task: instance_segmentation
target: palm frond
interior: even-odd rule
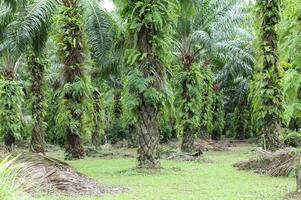
[[[22,51],[26,46],[33,43],[37,37],[40,37],[45,34],[40,33],[46,33],[45,29],[49,26],[51,18],[56,9],[59,4],[59,0],[36,0],[35,2],[27,7],[25,11],[20,13],[17,20],[10,24],[6,33],[7,39],[9,41],[9,45],[10,51],[17,53]],[[38,46],[40,45],[35,45]]]
[[[97,71],[103,74],[114,74],[118,73],[120,64],[121,64],[123,51],[122,53],[123,45],[122,40],[118,40],[118,35],[122,26],[117,24],[117,20],[115,18],[117,17],[103,9],[97,1],[93,0],[85,0],[86,18],[86,26],[88,37],[93,59],[96,61]]]
[[[12,8],[5,3],[1,2],[0,5],[0,26],[2,27],[8,22],[8,18],[10,18],[10,15],[12,12],[13,11]],[[2,30],[1,31],[2,33]]]

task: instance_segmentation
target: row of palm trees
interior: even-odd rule
[[[174,76],[179,76],[181,92],[177,97],[181,110],[180,119],[183,130],[183,137],[182,150],[188,152],[193,151],[194,137],[199,128],[208,129],[209,123],[203,123],[204,119],[202,115],[209,115],[203,108],[213,106],[207,100],[213,91],[219,93],[222,85],[240,74],[249,74],[255,61],[253,49],[250,44],[254,37],[245,28],[247,23],[246,8],[243,2],[235,0],[197,0],[185,1],[149,0],[115,1],[118,10],[113,13],[109,13],[102,9],[98,1],[94,0],[41,0],[37,1],[13,0],[1,0],[0,33],[0,50],[2,58],[8,58],[6,63],[2,62],[5,70],[3,75],[6,81],[16,81],[16,68],[18,59],[26,54],[31,67],[32,85],[32,113],[35,124],[32,131],[31,150],[40,153],[44,153],[45,122],[45,104],[43,87],[45,74],[44,51],[46,42],[51,31],[59,32],[59,57],[64,69],[63,76],[63,90],[59,97],[61,102],[59,116],[66,139],[66,148],[67,158],[73,159],[81,158],[85,155],[81,139],[84,129],[83,119],[84,111],[83,105],[87,96],[85,92],[87,82],[84,66],[87,66],[86,60],[90,57],[102,70],[112,73],[113,68],[124,77],[132,77],[123,82],[129,93],[127,97],[136,102],[135,106],[128,109],[133,114],[131,122],[137,126],[139,149],[139,166],[155,168],[160,167],[158,150],[159,138],[158,118],[162,104],[167,97],[165,89],[166,81],[165,71],[167,66],[171,64],[170,59],[173,53],[173,64],[180,66],[181,70]],[[54,21],[52,16],[60,16],[59,30],[52,30]],[[12,146],[16,138],[11,138],[6,142],[8,146]],[[214,81],[211,71],[220,72]],[[16,131],[13,130],[4,134],[14,136]],[[141,80],[144,87],[138,87],[137,80]],[[211,121],[213,117],[208,116],[207,121]],[[94,105],[95,109],[100,109],[98,105]],[[122,98],[126,101],[131,102],[126,98]],[[94,97],[97,99],[97,91]]]
[[[66,122],[64,129],[66,134],[66,148],[67,156],[71,158],[81,158],[85,154],[81,143],[82,127],[82,111],[78,110],[85,98],[85,94],[81,92],[76,93],[77,88],[84,79],[83,65],[85,64],[86,55],[85,54],[86,50],[84,38],[87,30],[89,35],[95,35],[100,32],[98,41],[91,37],[89,41],[94,51],[101,51],[96,48],[103,48],[106,40],[106,35],[110,32],[105,24],[109,19],[99,5],[97,1],[91,0],[87,1],[69,0],[43,0],[39,1],[3,0],[1,3],[1,14],[3,10],[4,15],[1,22],[1,52],[2,58],[8,57],[10,62],[4,63],[4,79],[11,80],[16,80],[16,68],[17,60],[25,54],[29,55],[28,60],[32,76],[32,113],[34,121],[34,127],[32,131],[31,150],[38,153],[44,153],[45,124],[44,119],[45,115],[43,81],[46,66],[43,62],[43,53],[53,22],[54,24],[53,15],[59,15],[62,24],[59,31],[61,41],[60,52],[60,57],[61,61],[64,65],[64,94],[61,99],[64,103],[63,108],[65,112]],[[88,17],[89,23],[87,24],[88,28],[84,29],[83,23],[84,17]],[[9,146],[13,146],[15,139],[6,140]],[[12,133],[13,138],[15,133]]]

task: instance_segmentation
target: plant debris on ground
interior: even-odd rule
[[[289,175],[295,168],[294,164],[296,159],[297,159],[299,151],[293,148],[280,150],[276,152],[271,152],[258,148],[256,151],[256,156],[248,161],[246,161],[240,162],[235,164],[234,167],[235,167],[239,170],[254,170],[254,172],[264,174],[271,176],[289,176]]]
[[[25,153],[27,154],[22,154],[17,157],[16,163],[21,165],[20,174],[23,175],[19,177],[17,181],[22,184],[26,184],[27,192],[34,193],[47,193],[51,194],[56,193],[61,195],[72,196],[74,197],[79,196],[101,196],[107,193],[111,194],[114,193],[124,192],[127,190],[125,188],[117,187],[108,187],[101,184],[97,182],[78,172],[68,164],[59,160],[40,154],[35,154]],[[28,186],[28,182],[30,182],[30,186]]]

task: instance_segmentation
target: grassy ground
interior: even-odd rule
[[[282,200],[286,194],[294,191],[295,187],[295,182],[294,178],[279,178],[269,177],[248,172],[238,172],[231,165],[238,161],[248,159],[249,148],[243,147],[237,147],[230,151],[224,152],[212,152],[206,153],[205,157],[213,161],[213,163],[204,163],[200,164],[191,162],[162,161],[162,165],[164,169],[159,172],[137,172],[134,168],[136,164],[136,159],[101,159],[89,158],[85,160],[69,162],[70,164],[86,175],[97,180],[102,183],[109,186],[121,186],[130,189],[126,193],[110,195],[106,195],[102,198],[76,198],[80,200],[92,200],[96,199],[111,200]],[[57,200],[74,199],[53,196],[43,197],[39,200]]]

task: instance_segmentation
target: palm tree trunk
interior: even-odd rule
[[[64,19],[63,31],[64,35],[64,50],[66,55],[64,55],[64,74],[65,84],[72,86],[71,91],[66,92],[64,99],[67,105],[66,104],[67,113],[69,113],[70,121],[66,128],[66,142],[65,146],[66,152],[66,159],[78,159],[83,158],[85,153],[83,147],[81,138],[83,130],[82,118],[84,110],[77,109],[82,105],[85,98],[82,92],[78,92],[74,90],[75,85],[81,81],[83,81],[83,71],[82,66],[84,62],[84,50],[82,45],[83,43],[83,35],[81,27],[79,22],[82,17],[82,11],[78,4],[78,0],[65,0],[63,1],[65,8],[62,14]]]
[[[16,127],[20,127],[20,123],[21,119],[20,118],[21,114],[19,103],[22,103],[17,99],[22,97],[18,97],[20,88],[16,88],[19,87],[15,81],[16,74],[15,70],[15,66],[13,60],[9,57],[7,62],[4,68],[3,74],[4,80],[4,85],[2,86],[3,94],[6,96],[1,96],[2,108],[3,115],[1,119],[2,123],[2,129],[4,133],[4,143],[7,151],[9,152],[13,152],[16,140],[16,131],[20,131],[20,129]]]
[[[159,157],[159,153],[158,149],[159,145],[159,129],[157,119],[157,110],[153,107],[155,106],[150,105],[145,102],[143,97],[141,97],[140,107],[139,111],[138,136],[138,140],[139,144],[138,151],[139,156],[138,157],[138,167],[141,168],[151,168],[155,169],[160,167]]]
[[[239,106],[237,109],[236,113],[238,116],[236,128],[237,130],[236,129],[237,136],[236,134],[236,139],[241,140],[247,139],[246,138],[246,133],[245,122],[245,118],[246,116],[244,115],[246,107],[244,106]]]
[[[11,153],[14,151],[14,148],[16,140],[14,133],[9,128],[5,130],[4,141],[7,151]],[[4,79],[7,81],[13,81],[15,78],[15,71],[13,67],[12,67],[9,66],[4,69]],[[7,105],[5,108],[7,112],[11,113],[13,108],[13,107]],[[4,88],[4,90],[6,94],[11,93],[10,95],[13,95],[13,91],[9,90],[5,90],[7,88]],[[8,123],[10,122],[8,121],[7,121]]]
[[[264,134],[264,148],[268,150],[275,151],[283,147],[283,141],[281,141],[281,134],[282,124],[276,119],[269,119],[266,123],[262,130]]]
[[[32,97],[33,101],[32,102],[32,116],[34,121],[34,125],[33,127],[31,140],[30,149],[33,152],[39,153],[43,153],[45,152],[44,145],[45,131],[44,112],[45,107],[44,106],[44,94],[43,90],[44,80],[44,67],[35,53],[33,53],[30,57],[30,63],[32,79],[32,87],[31,85]]]
[[[182,153],[183,152],[187,152],[190,153],[194,151],[194,145],[195,135],[193,131],[188,127],[184,128],[182,143],[181,148]]]
[[[299,153],[297,165],[296,175],[297,191],[299,193],[301,193],[301,153]]]
[[[165,72],[166,56],[168,52],[167,48],[171,44],[169,40],[172,36],[174,30],[172,26],[174,25],[177,17],[177,0],[147,0],[138,0],[134,1],[125,1],[125,6],[122,13],[127,22],[129,32],[135,43],[129,42],[129,50],[139,56],[129,60],[133,62],[126,62],[129,66],[129,74],[136,74],[143,83],[141,85],[133,80],[126,80],[129,87],[129,92],[135,99],[137,103],[129,109],[135,117],[135,121],[137,121],[137,131],[139,147],[138,148],[138,167],[143,168],[160,168],[158,147],[160,138],[158,114],[161,110],[166,93],[164,90],[166,81]],[[159,17],[161,20],[153,20]],[[139,87],[143,84],[145,87]]]
[[[194,149],[194,143],[196,130],[192,130],[192,128],[189,124],[185,123],[183,126],[183,137],[182,141],[181,150],[183,152],[192,152]],[[191,102],[191,99],[188,93],[188,85],[190,84],[188,79],[184,81],[183,86],[183,93],[182,95],[184,99],[186,99],[185,103],[187,104]],[[193,113],[190,109],[187,114],[188,114],[188,118],[189,119],[193,117]],[[188,62],[191,63],[187,66],[184,65],[186,70],[189,70],[191,66],[192,62]],[[187,120],[187,119],[183,119],[184,121]],[[187,111],[182,111],[185,112]]]
[[[185,114],[183,119],[184,123],[183,128],[183,137],[182,141],[181,150],[183,152],[192,152],[194,149],[194,145],[195,135],[198,131],[191,127],[191,125],[184,121],[191,119],[194,115],[194,113],[190,108],[188,111],[184,110],[181,112],[186,113],[187,113],[187,117]],[[182,54],[182,59],[183,71],[190,71],[192,66],[193,66],[195,59],[192,53],[187,53],[183,55]],[[191,97],[188,90],[189,90],[189,85],[190,85],[192,81],[187,77],[183,83],[182,88],[183,92],[182,93],[182,98],[185,99],[185,104],[189,104],[192,102]]]
[[[99,102],[100,96],[99,92],[96,89],[93,93],[93,114],[94,126],[91,138],[92,144],[96,147],[98,147],[100,144],[100,136],[101,126],[100,121],[101,119],[99,117],[101,110]]]
[[[279,113],[281,113],[282,107],[282,95],[279,83],[280,75],[279,76],[280,70],[278,47],[278,36],[276,31],[276,27],[280,19],[280,0],[274,0],[270,1],[262,1],[258,2],[263,19],[262,21],[261,28],[262,33],[261,37],[263,57],[263,73],[266,74],[263,82],[267,83],[263,89],[265,90],[264,94],[271,94],[270,90],[273,91],[273,95],[267,95],[263,101],[264,106],[269,106],[265,109],[273,110],[277,109]],[[280,138],[281,131],[282,127],[281,120],[281,116],[274,113],[265,115],[264,122],[262,129],[262,134],[264,137],[266,148],[273,151],[281,148],[283,144]]]
[[[137,130],[139,147],[138,145],[138,168],[151,168],[155,169],[160,167],[159,156],[159,151],[158,151],[160,135],[159,131],[159,127],[157,119],[158,109],[156,106],[146,101],[143,94],[140,94],[138,117],[139,117]],[[149,56],[146,62],[151,66],[150,68],[146,67],[142,69],[146,79],[150,77],[153,72],[152,70],[156,71],[158,76],[154,82],[152,87],[157,88],[155,89],[160,90],[160,81],[159,79],[163,80],[164,78],[161,73],[163,67],[159,64],[158,66],[156,59]],[[138,44],[139,50],[143,53],[151,53],[151,46],[149,45],[151,29],[143,26],[138,34]]]

